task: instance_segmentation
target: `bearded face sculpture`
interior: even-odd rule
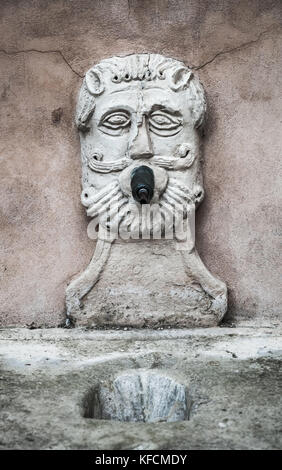
[[[115,57],[103,61],[87,71],[79,96],[76,121],[80,134],[82,166],[82,187],[81,200],[92,220],[88,229],[89,234],[98,238],[94,255],[87,269],[68,286],[66,297],[68,319],[89,326],[155,326],[159,324],[170,326],[207,326],[217,324],[224,315],[227,305],[227,292],[225,284],[212,276],[200,259],[195,249],[194,224],[195,209],[204,196],[200,163],[200,131],[204,118],[206,105],[203,89],[197,77],[181,62],[155,54],[137,54],[121,58]],[[156,313],[143,323],[136,319],[133,308],[131,315],[123,313],[124,308],[115,297],[118,315],[110,314],[103,317],[96,304],[105,302],[104,296],[93,298],[93,293],[99,285],[113,245],[134,241],[138,251],[141,243],[161,244],[170,240],[169,251],[173,250],[180,252],[190,294],[176,315],[177,319],[171,315],[167,316],[164,310],[158,311],[157,303],[151,306]],[[150,263],[149,246],[140,263]],[[87,324],[80,319],[86,316]],[[113,283],[108,276],[108,285]],[[135,305],[135,312],[140,308]]]

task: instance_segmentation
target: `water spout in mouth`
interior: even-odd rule
[[[137,196],[139,200],[140,204],[148,204],[150,202],[149,191],[144,187],[145,188],[140,188],[137,192]]]
[[[131,174],[131,186],[132,194],[135,200],[141,204],[149,204],[152,199],[154,192],[154,174],[152,170],[149,166],[142,165],[134,169]]]

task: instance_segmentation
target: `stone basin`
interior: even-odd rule
[[[0,449],[169,449],[280,449],[282,444],[281,427],[282,384],[281,371],[282,345],[280,328],[234,328],[219,328],[184,330],[109,330],[61,329],[3,329],[0,333],[1,375],[1,394]]]

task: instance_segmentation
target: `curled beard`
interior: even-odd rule
[[[132,197],[129,197],[123,193],[117,180],[107,185],[101,190],[82,202],[87,208],[87,215],[93,218],[95,222],[92,227],[97,226],[101,226],[115,238],[129,239],[174,238],[177,230],[183,230],[183,223],[192,206],[193,208],[195,203],[195,198],[184,185],[179,182],[176,178],[170,177],[165,190],[157,203],[139,205]]]

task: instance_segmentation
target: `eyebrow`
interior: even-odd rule
[[[121,111],[132,114],[136,114],[138,111],[134,109],[129,105],[123,104],[115,104],[113,105],[112,105],[102,112],[101,116],[97,119],[95,120],[99,121],[103,120],[108,114],[114,112]],[[166,104],[158,103],[156,103],[151,106],[151,108],[146,111],[145,114],[149,114],[154,112],[156,111],[160,111],[167,112],[173,115],[175,115],[181,118],[183,116],[182,112],[178,109],[174,108],[171,107]],[[114,92],[121,92],[124,90],[117,90]],[[161,89],[160,87],[153,87],[151,88],[156,88]],[[131,91],[134,92],[134,90]]]
[[[151,109],[144,113],[146,115],[159,111],[167,112],[180,118],[182,118],[182,114],[179,110],[160,104],[154,104]],[[97,119],[96,120],[100,122],[109,114],[120,111],[123,112],[130,114],[136,114],[139,112],[138,111],[131,109],[128,108],[130,107],[122,106],[112,106],[103,112],[101,116]]]
[[[151,113],[157,111],[166,111],[171,114],[175,114],[179,116],[182,116],[182,114],[180,110],[178,109],[172,108],[166,105],[158,104],[154,104],[150,110],[149,112]]]
[[[119,106],[113,105],[115,106],[112,106],[103,111],[101,115],[97,115],[96,120],[94,116],[94,120],[100,123],[102,122],[104,118],[108,116],[109,114],[120,111],[125,113],[129,115],[133,114],[135,112],[128,106]],[[95,113],[94,114],[95,116]]]

